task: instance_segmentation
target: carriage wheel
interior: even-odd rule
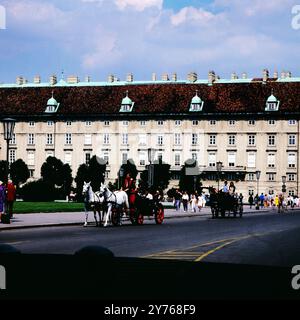
[[[144,216],[140,213],[138,211],[136,221],[137,225],[143,225],[144,221]]]
[[[164,219],[164,210],[162,206],[159,206],[156,212],[155,217],[156,224],[162,224]]]
[[[112,217],[111,215],[112,223],[115,227],[116,226],[120,225],[120,215],[119,210],[118,210],[115,208],[113,208],[112,211]]]

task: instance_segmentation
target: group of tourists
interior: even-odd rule
[[[189,210],[196,213],[197,211],[201,212],[201,209],[205,207],[207,201],[206,196],[204,193],[198,194],[197,190],[193,193],[189,195],[186,191],[180,192],[180,190],[176,189],[173,199],[174,206],[176,210],[176,211],[180,211],[181,205],[182,203],[184,212],[186,212]]]
[[[16,198],[16,188],[12,181],[13,180],[8,180],[8,182],[6,186],[3,182],[4,181],[0,181],[0,216],[4,213],[8,213],[10,220],[13,216],[13,204]]]
[[[290,195],[285,198],[283,194],[282,193],[274,195],[267,194],[261,193],[260,195],[256,194],[256,196],[250,195],[248,200],[250,208],[251,209],[253,205],[257,208],[274,208],[272,209],[279,208],[277,209],[283,208],[287,208],[285,209],[291,208],[300,207],[300,199],[296,196],[292,196]]]

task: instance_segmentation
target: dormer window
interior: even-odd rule
[[[196,91],[196,97],[195,95],[191,102],[189,111],[192,112],[201,112],[203,108],[204,103],[198,95],[198,91]]]
[[[278,111],[279,109],[280,102],[273,94],[273,90],[271,96],[267,99],[265,111]]]
[[[60,103],[59,103],[54,99],[54,95],[53,95],[54,93],[52,92],[52,98],[49,99],[47,103],[47,107],[46,108],[45,113],[53,113],[57,112],[57,111],[59,107]]]
[[[120,107],[120,112],[132,112],[133,108],[135,103],[128,97],[128,90],[126,93],[126,97],[122,100],[121,109]]]

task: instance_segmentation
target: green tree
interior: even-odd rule
[[[28,179],[30,176],[29,170],[27,165],[26,164],[22,159],[18,159],[18,160],[12,163],[10,167],[10,172],[11,178],[14,183],[17,187],[18,188],[20,184],[25,183]]]
[[[122,164],[120,168],[119,173],[122,169],[123,173],[123,175],[122,177],[118,177],[121,179],[120,184],[122,186],[127,175],[129,173],[131,177],[132,177],[135,181],[138,173],[138,171],[134,162],[132,159],[128,159],[127,162]]]
[[[180,175],[179,187],[181,191],[186,191],[190,194],[196,191],[198,192],[198,193],[202,191],[202,184],[200,180],[198,165],[197,161],[193,160],[194,159],[190,159],[185,162],[185,163],[181,170]]]

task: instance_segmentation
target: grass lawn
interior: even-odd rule
[[[42,213],[51,212],[74,212],[83,211],[83,204],[81,203],[75,203],[71,202],[69,203],[65,202],[59,203],[61,202],[15,202],[14,204],[14,208],[13,212],[16,213],[35,213],[44,212]]]

